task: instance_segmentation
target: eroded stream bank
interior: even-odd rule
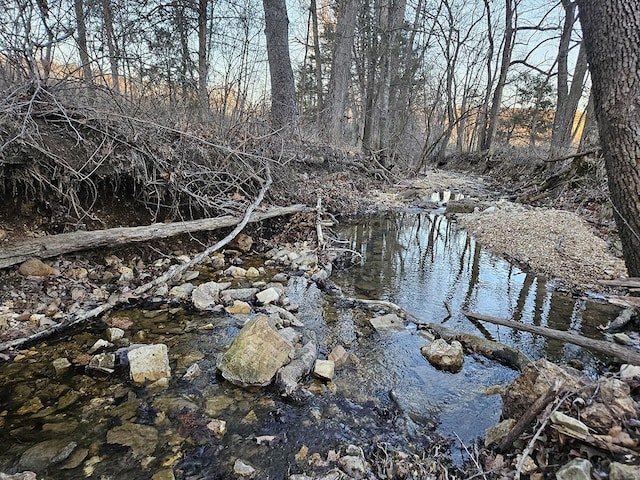
[[[419,349],[428,342],[412,323],[389,331],[375,331],[370,322],[371,312],[341,306],[301,274],[304,257],[309,269],[317,268],[308,249],[273,252],[274,264],[264,265],[264,259],[244,259],[246,270],[252,265],[259,275],[250,277],[228,267],[236,255],[201,270],[172,293],[191,304],[193,283],[230,280],[233,288],[253,288],[263,292],[283,268],[289,275],[276,277],[286,287],[276,301],[302,322],[299,332],[316,338],[319,358],[325,358],[339,344],[350,354],[347,362],[336,370],[331,383],[306,377],[300,395],[285,399],[275,387],[248,390],[233,386],[219,377],[215,364],[245,322],[244,301],[252,314],[263,309],[252,291],[242,298],[227,298],[199,313],[178,300],[167,302],[158,294],[158,302],[144,308],[114,312],[94,328],[52,345],[37,345],[0,367],[2,380],[0,426],[9,446],[0,455],[0,471],[13,472],[32,468],[41,478],[227,478],[238,477],[283,478],[302,473],[320,477],[336,467],[357,478],[368,473],[378,478],[405,478],[398,473],[404,463],[425,476],[448,467],[446,456],[438,455],[440,436],[461,438],[467,445],[500,419],[501,398],[487,394],[487,387],[509,384],[518,373],[476,354],[467,354],[459,374],[438,370],[425,360]],[[456,229],[443,217],[420,211],[407,211],[343,228],[352,249],[364,255],[364,266],[351,268],[332,277],[346,294],[393,301],[422,320],[494,339],[524,350],[533,360],[544,356],[560,362],[580,362],[595,371],[603,360],[581,350],[490,325],[473,324],[460,314],[463,309],[601,336],[596,326],[613,318],[618,310],[589,300],[555,294],[539,279],[486,252],[470,235]],[[95,355],[114,353],[128,343],[166,344],[171,368],[169,385],[141,386],[130,382],[127,369],[115,356],[113,368],[90,364]],[[107,325],[124,330],[124,337],[95,352],[90,352],[96,341],[105,338]],[[51,361],[67,357],[72,364],[56,373]],[[279,314],[281,327],[291,326],[286,314]],[[200,374],[183,377],[197,363]]]

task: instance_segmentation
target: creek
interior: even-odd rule
[[[290,277],[287,297],[299,306],[299,319],[316,335],[322,359],[339,343],[351,354],[351,360],[337,371],[331,384],[307,379],[308,396],[285,400],[274,387],[247,390],[230,385],[216,374],[215,362],[241,328],[241,319],[221,313],[198,313],[169,305],[113,312],[110,318],[132,323],[125,334],[134,343],[163,343],[168,346],[172,375],[168,388],[152,389],[131,384],[124,368],[109,374],[89,370],[76,362],[68,372],[56,375],[51,363],[56,358],[80,359],[105,332],[102,323],[54,343],[38,345],[24,351],[18,359],[0,365],[0,471],[11,473],[28,468],[39,469],[39,478],[64,479],[97,478],[159,479],[166,478],[234,478],[234,463],[239,459],[257,469],[256,478],[285,479],[290,473],[309,472],[308,460],[316,454],[325,459],[329,450],[343,451],[351,444],[362,447],[368,459],[383,446],[421,455],[442,435],[453,440],[452,458],[459,459],[459,442],[469,445],[500,417],[501,397],[485,393],[488,387],[509,384],[519,373],[478,354],[466,354],[463,369],[456,374],[435,369],[421,356],[420,347],[427,343],[414,324],[401,331],[375,332],[368,322],[372,312],[345,307],[299,275]],[[334,274],[332,279],[349,296],[392,301],[426,323],[443,323],[449,328],[496,340],[523,351],[530,358],[583,364],[588,372],[595,372],[607,360],[570,345],[497,326],[471,322],[460,313],[465,310],[581,333],[599,339],[598,324],[606,324],[618,310],[585,297],[577,298],[553,292],[552,285],[485,251],[470,235],[455,228],[444,216],[422,211],[403,211],[339,228],[349,248],[361,254],[365,263]],[[129,447],[107,442],[108,433],[124,423],[140,426],[130,432]],[[227,422],[225,435],[215,436],[206,426],[214,418]],[[189,366],[197,362],[202,373],[190,381],[181,378]]]

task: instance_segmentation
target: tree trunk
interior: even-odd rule
[[[110,0],[102,0],[103,14],[103,22],[107,43],[108,52],[111,70],[112,89],[117,95],[120,90],[119,72],[118,63],[118,49],[115,40],[113,24],[113,12]]]
[[[316,0],[310,0],[310,13],[312,21],[313,38],[313,42],[315,61],[316,89],[317,105],[316,103],[317,113],[317,118],[319,121],[324,105],[322,63],[320,45],[320,41],[318,21]]]
[[[289,23],[286,4],[286,0],[263,0],[263,4],[265,16],[265,29],[271,86],[271,118],[272,128],[285,136],[293,135],[297,126],[297,118],[296,95],[293,71],[291,65],[289,50],[288,27]]]
[[[343,4],[337,20],[335,42],[331,72],[324,116],[325,120],[325,136],[327,141],[338,145],[343,144],[344,118],[348,95],[348,90],[351,78],[351,65],[355,26],[359,3],[359,0],[346,0]]]
[[[512,0],[505,0],[505,27],[504,42],[501,60],[501,66],[493,97],[491,108],[488,118],[489,123],[481,150],[491,151],[499,119],[500,110],[504,88],[507,78],[508,71],[510,66],[514,42],[515,32],[514,19],[516,7]]]
[[[592,80],[595,109],[599,127],[600,139],[604,154],[610,192],[626,264],[630,276],[640,276],[640,184],[640,36],[640,3],[626,0],[609,0],[605,2],[594,0],[579,0],[578,4]]]
[[[562,5],[565,12],[565,19],[558,50],[557,66],[557,103],[552,130],[552,135],[550,153],[550,158],[554,158],[566,154],[564,150],[566,146],[566,132],[571,130],[573,117],[569,118],[568,103],[569,92],[568,79],[568,58],[572,33],[575,20],[576,3],[570,0],[562,0]]]
[[[87,46],[87,37],[86,24],[84,12],[84,4],[83,0],[74,0],[75,16],[77,31],[76,39],[78,47],[78,53],[80,58],[83,75],[83,79],[86,84],[86,88],[87,100],[89,104],[93,104],[93,97],[91,93],[93,80],[91,72],[90,61]]]
[[[207,116],[210,108],[207,87],[208,66],[207,63],[207,20],[208,0],[199,0],[198,7],[198,95],[200,107],[202,111],[203,116]]]

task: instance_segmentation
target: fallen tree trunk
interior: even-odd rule
[[[108,247],[169,237],[181,234],[203,231],[209,231],[238,225],[243,219],[232,216],[210,218],[183,222],[167,223],[158,223],[150,225],[134,227],[122,227],[103,230],[74,232],[26,240],[7,247],[0,250],[0,269],[21,263],[29,258],[49,258],[68,253],[81,250],[88,250],[108,246]],[[269,218],[297,213],[309,208],[303,205],[295,205],[284,207],[275,207],[263,212],[253,213],[247,222],[259,222]]]
[[[544,327],[526,324],[509,320],[492,317],[468,312],[462,312],[466,316],[481,321],[487,322],[537,334],[550,338],[570,343],[605,354],[614,356],[623,362],[636,365],[640,365],[640,351],[609,342],[591,339],[574,333],[556,330]]]

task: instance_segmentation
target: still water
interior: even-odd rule
[[[500,418],[500,397],[483,393],[488,386],[508,384],[518,373],[479,355],[467,355],[463,369],[457,374],[436,370],[419,353],[426,341],[412,324],[397,332],[377,333],[369,325],[370,312],[344,307],[303,278],[291,277],[287,296],[298,305],[306,335],[316,335],[322,359],[337,345],[343,345],[352,357],[328,385],[309,379],[304,383],[312,394],[295,400],[282,398],[274,387],[248,391],[227,384],[216,373],[216,360],[240,329],[239,318],[161,306],[156,310],[122,310],[111,315],[132,322],[126,337],[137,343],[166,343],[173,374],[168,388],[156,390],[132,385],[124,368],[107,375],[78,366],[57,377],[51,363],[56,357],[79,358],[104,334],[104,324],[52,345],[41,344],[25,352],[24,358],[0,366],[0,472],[16,472],[28,465],[38,470],[39,478],[63,479],[170,478],[198,479],[233,478],[233,463],[239,459],[257,469],[256,478],[285,479],[290,473],[310,472],[307,458],[352,444],[362,447],[367,455],[382,444],[420,455],[439,434],[469,444]],[[341,228],[350,248],[363,256],[364,264],[336,274],[334,279],[347,295],[393,301],[420,319],[507,343],[534,359],[544,356],[559,362],[579,359],[592,370],[603,360],[574,347],[496,326],[472,323],[460,313],[465,310],[563,329],[572,329],[597,337],[596,326],[614,317],[616,310],[596,303],[552,293],[544,281],[486,252],[467,233],[457,230],[446,218],[425,212],[407,211]],[[126,424],[140,443],[133,449],[108,442],[109,433]],[[228,429],[222,437],[213,435],[205,426],[213,419],[225,420]],[[195,361],[203,373],[191,382],[180,378]],[[308,447],[308,455],[295,457],[302,447]]]

